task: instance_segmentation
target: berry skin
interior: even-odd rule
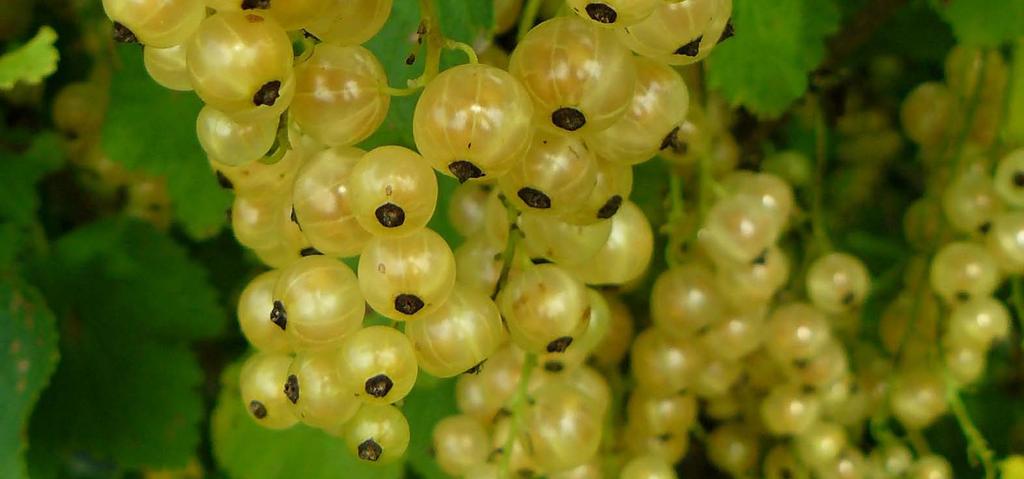
[[[436,454],[437,460],[442,470],[451,475],[459,475],[464,474],[474,467],[485,463],[490,452],[487,446],[489,442],[489,436],[484,426],[475,419],[465,415],[456,415],[444,418],[435,425],[433,431],[433,448]]]
[[[508,327],[512,341],[526,351],[537,353],[563,353],[578,337],[585,327],[585,321],[589,316],[589,297],[582,283],[565,270],[553,264],[542,264],[521,269],[514,269],[509,272],[508,281],[499,294],[497,301]]]
[[[545,258],[561,265],[571,266],[582,264],[594,258],[608,240],[612,227],[612,222],[608,221],[587,225],[575,225],[563,221],[555,217],[525,213],[519,217],[518,226],[523,233],[526,248],[532,258]]]
[[[388,81],[383,67],[373,53],[360,46],[344,46],[322,43],[315,47],[312,56],[295,68],[295,97],[291,104],[290,114],[304,132],[320,143],[330,146],[352,145],[360,142],[376,131],[386,117],[390,104],[390,97],[385,91]]]
[[[840,313],[857,307],[864,301],[870,289],[870,280],[867,269],[859,259],[849,254],[837,253],[830,253],[815,260],[807,273],[807,289],[809,298],[817,308],[830,313]]]
[[[368,303],[379,313],[391,319],[401,321],[421,318],[437,310],[448,298],[454,287],[456,275],[455,259],[445,240],[432,230],[424,228],[403,237],[375,237],[369,241],[359,260],[359,284]]]
[[[689,96],[687,87],[679,73],[668,66],[643,57],[634,57],[632,61],[637,74],[637,80],[631,102],[624,115],[608,128],[586,137],[587,144],[600,157],[613,162],[630,165],[641,163],[650,159],[658,152],[664,139],[676,126],[684,121],[689,107]]]
[[[995,191],[1003,201],[1016,208],[1024,207],[1024,149],[1019,149],[1009,153],[1001,159],[997,165],[993,179],[994,187]]]
[[[571,268],[571,271],[587,284],[602,285],[625,284],[642,276],[650,263],[654,245],[653,230],[646,216],[634,202],[626,201],[611,220],[612,228],[608,238],[603,247],[594,255],[594,260]]]
[[[152,79],[163,87],[177,91],[192,91],[191,79],[188,74],[186,59],[186,48],[183,44],[166,48],[145,47],[143,51],[144,66]]]
[[[346,388],[337,370],[335,357],[337,353],[333,350],[314,352],[304,352],[297,355],[291,365],[285,385],[285,392],[294,413],[303,423],[330,431],[335,430],[354,416],[362,403],[357,398],[354,391]]]
[[[671,395],[685,390],[690,386],[705,363],[706,353],[694,339],[679,340],[669,337],[656,328],[649,328],[636,336],[631,351],[631,368],[639,390],[649,391],[653,395]]]
[[[513,51],[510,61],[509,71],[522,82],[533,99],[536,123],[546,129],[565,133],[586,134],[608,128],[624,114],[631,101],[636,75],[628,50],[617,41],[611,31],[594,26],[589,22],[576,17],[556,17],[533,28]],[[591,68],[598,64],[602,68]]]
[[[392,462],[402,457],[408,447],[410,434],[408,421],[399,409],[390,405],[364,404],[359,409],[355,416],[344,425],[341,434],[348,448],[354,456],[365,462],[384,464]]]
[[[294,218],[313,247],[327,255],[342,257],[348,257],[358,255],[372,236],[355,219],[349,185],[352,169],[365,152],[354,147],[337,147],[324,150],[313,155],[297,174],[292,195]]]
[[[201,145],[211,162],[219,166],[240,167],[250,164],[270,153],[276,139],[280,119],[275,117],[240,119],[234,118],[207,105],[200,112],[196,121],[197,136]],[[265,165],[259,166],[253,165],[256,169],[272,170],[276,168]]]
[[[725,304],[715,282],[714,274],[707,268],[699,264],[686,264],[669,270],[660,275],[652,288],[650,301],[652,322],[667,334],[681,338],[688,337],[717,321],[725,312]]]
[[[270,319],[286,318],[285,328],[296,350],[328,349],[337,347],[345,337],[359,329],[365,312],[365,303],[359,290],[357,278],[344,263],[324,256],[308,256],[298,260],[283,270],[274,290],[274,309]]]
[[[466,288],[456,287],[441,307],[432,313],[406,324],[405,333],[413,344],[420,367],[432,375],[439,377],[451,377],[465,372],[482,363],[494,353],[507,337],[497,306],[486,294]]]
[[[107,15],[115,24],[115,33],[124,32],[148,47],[161,48],[169,48],[184,43],[197,29],[205,16],[205,7],[201,0],[104,0],[102,4]]]
[[[378,33],[386,22],[391,13],[393,0],[332,0],[326,15],[322,15],[306,26],[306,30],[317,38],[324,42],[342,45],[356,45],[363,44]]]
[[[372,150],[363,156],[352,170],[349,185],[355,217],[361,226],[375,235],[402,236],[424,227],[433,214],[437,198],[437,180],[432,170],[421,156],[410,150],[396,146],[383,146]]]
[[[272,19],[258,13],[248,11],[217,13],[205,19],[188,43],[187,62],[192,84],[200,98],[209,105],[229,115],[240,117],[267,117],[280,115],[289,105],[294,94],[293,57],[291,44],[285,31]]]
[[[291,348],[285,330],[270,320],[270,315],[273,308],[273,291],[281,272],[275,270],[266,272],[252,279],[240,294],[237,310],[238,320],[243,334],[248,342],[257,349],[267,352],[288,352]]]
[[[632,459],[625,464],[621,472],[620,479],[677,479],[679,478],[669,462],[655,455],[641,455]]]
[[[726,30],[732,11],[732,0],[690,0],[683,2],[663,2],[645,19],[627,28],[617,31],[619,39],[636,53],[670,65],[684,65],[699,61],[707,57]]]
[[[930,283],[934,291],[949,304],[992,295],[1002,279],[995,260],[983,246],[968,242],[961,242],[948,243],[933,257],[930,270]]]
[[[249,357],[242,366],[240,377],[240,388],[242,401],[250,416],[262,426],[272,429],[287,429],[299,421],[293,414],[283,387],[287,380],[288,372],[292,359],[290,355],[278,353],[261,353]]]
[[[344,387],[355,394],[359,399],[368,404],[391,404],[404,398],[411,390],[416,381],[418,370],[416,358],[412,345],[406,336],[396,329],[383,326],[369,326],[349,335],[342,344],[336,358],[339,376]]]
[[[919,85],[907,96],[902,105],[900,112],[901,123],[904,131],[910,139],[926,148],[930,147],[934,148],[940,146],[947,134],[953,119],[957,114],[956,99],[944,84],[936,82],[930,82]]]
[[[533,106],[528,92],[512,75],[498,68],[481,64],[465,64],[444,71],[428,84],[417,103],[413,118],[413,132],[418,150],[438,172],[457,178],[461,182],[482,178],[499,178],[520,163],[530,145],[532,136]]]
[[[571,136],[542,132],[537,132],[524,159],[499,181],[503,194],[521,211],[542,215],[552,215],[559,216],[573,213],[593,191],[596,183],[597,165],[596,160],[581,140]]]
[[[602,432],[602,415],[592,407],[592,401],[583,393],[570,385],[554,382],[543,387],[536,394],[535,401],[530,410],[527,429],[529,436],[533,459],[545,470],[561,470],[571,468],[587,462],[597,451],[600,445]]]

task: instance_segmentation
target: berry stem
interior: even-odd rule
[[[282,159],[287,152],[291,150],[291,146],[288,131],[289,121],[289,114],[286,112],[281,115],[275,140],[271,148],[264,157],[259,160],[262,163],[269,165],[275,164]]]
[[[446,38],[444,44],[444,48],[452,50],[457,50],[463,52],[467,57],[469,64],[477,64],[479,61],[475,50],[470,45]]]
[[[1015,276],[1011,281],[1011,294],[1010,298],[1014,311],[1015,315],[1020,323],[1022,339],[1022,347],[1024,347],[1024,279],[1020,276]]]
[[[471,47],[463,43],[448,39],[444,36],[434,0],[419,0],[421,18],[419,35],[421,40],[426,43],[426,58],[423,72],[419,77],[408,80],[406,88],[396,88],[389,86],[382,87],[385,92],[392,96],[409,96],[416,93],[436,77],[440,71],[441,52],[446,48],[463,51],[469,59],[469,63],[478,63],[476,54]]]
[[[951,171],[952,173],[951,177],[955,177],[960,171],[961,162],[974,122],[979,103],[981,86],[983,83],[982,78],[979,77],[968,96],[964,99],[966,102],[966,109],[963,116],[964,121],[960,133],[955,142],[950,145],[946,155],[951,155],[947,162],[952,165]],[[978,67],[979,75],[983,76],[987,66],[987,56],[988,50],[984,49],[980,52],[979,66]]]
[[[541,5],[541,0],[527,0],[527,1],[523,8],[517,30],[516,40],[518,44],[526,35],[534,25],[534,23]]]
[[[923,435],[920,430],[909,430],[907,433],[907,440],[911,446],[912,446],[918,457],[922,457],[931,453],[931,449],[926,439]]]
[[[500,478],[511,477],[509,473],[509,467],[513,443],[515,439],[523,428],[523,424],[528,404],[528,386],[530,377],[537,363],[537,356],[533,353],[527,353],[521,371],[520,379],[515,392],[509,403],[512,415],[510,427],[502,449],[503,453],[500,464]]]
[[[667,236],[667,242],[665,252],[666,261],[669,267],[673,267],[682,263],[682,253],[681,249],[687,239],[678,237],[679,228],[685,216],[684,199],[683,195],[682,178],[673,171],[669,177],[669,212],[665,224],[661,227],[661,232]]]
[[[959,394],[954,380],[947,376],[946,380],[947,386],[947,396],[951,410],[961,429],[968,443],[969,458],[975,463],[979,462],[984,470],[984,479],[995,479],[994,453],[989,446],[985,438],[973,422]]]
[[[825,122],[824,112],[819,97],[815,96],[810,99],[814,105],[815,115],[814,125],[815,133],[815,176],[811,185],[811,195],[812,199],[811,212],[812,231],[818,254],[825,254],[833,249],[832,244],[825,223],[825,219],[823,195],[823,184],[827,163],[827,128]]]

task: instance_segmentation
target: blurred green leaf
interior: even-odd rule
[[[15,479],[28,477],[23,455],[27,445],[26,429],[28,416],[56,366],[58,359],[56,326],[54,316],[37,290],[16,279],[4,276],[0,278],[0,326],[0,351],[4,360],[0,363],[0,415],[0,477]]]
[[[16,83],[21,82],[29,84],[36,84],[56,71],[59,58],[59,53],[55,45],[57,34],[50,26],[42,26],[34,37],[23,45],[0,56],[0,90],[12,89]]]
[[[224,212],[231,202],[231,195],[219,187],[196,137],[195,120],[203,103],[193,94],[167,90],[150,79],[144,67],[141,52],[135,45],[121,45],[116,47],[118,68],[114,71],[110,91],[110,103],[102,135],[102,142],[105,153],[113,160],[126,166],[153,175],[166,177],[175,217],[193,238],[207,238],[217,233],[226,223]]]
[[[62,361],[50,387],[41,398],[32,420],[30,457],[55,462],[79,461],[82,456],[98,461],[112,461],[122,467],[181,467],[195,454],[204,408],[198,390],[204,375],[189,345],[192,341],[220,334],[226,319],[203,268],[190,259],[184,249],[147,224],[123,219],[103,220],[81,228],[55,242],[52,256],[36,267],[36,278],[60,321]]]
[[[839,13],[834,0],[782,0],[771,2],[756,0],[735,0],[733,17],[736,33],[735,37],[719,45],[709,58],[709,85],[720,91],[731,104],[743,106],[760,116],[775,117],[784,112],[792,102],[801,97],[808,87],[808,73],[822,61],[825,51],[825,37],[838,29]]]
[[[1017,38],[1024,32],[1024,3],[1019,0],[933,0],[932,4],[946,21],[950,23],[957,38],[963,44],[982,47],[993,47]]]
[[[1008,98],[1009,106],[1007,110],[1007,119],[1004,128],[1006,139],[1016,145],[1024,144],[1024,37],[1015,43],[1011,61],[1010,82],[1008,86]]]
[[[411,467],[418,475],[426,479],[445,479],[450,477],[440,469],[432,452],[432,436],[434,427],[441,419],[458,413],[455,401],[455,379],[440,379],[431,377],[421,371],[416,386],[406,399],[402,409],[409,421],[411,437],[408,452],[408,460]]]
[[[222,377],[222,388],[211,419],[211,431],[214,458],[230,477],[242,479],[273,479],[289,477],[308,479],[333,479],[346,477],[357,478],[394,479],[402,477],[403,464],[399,462],[380,466],[366,464],[358,460],[346,447],[343,440],[300,424],[286,430],[279,431],[263,428],[250,418],[243,407],[238,385],[240,362],[226,369]]]
[[[5,179],[4,194],[0,195],[0,222],[5,220],[23,224],[34,221],[39,203],[36,187],[37,182],[45,175],[54,171],[62,165],[63,157],[59,138],[53,132],[43,132],[33,137],[31,145],[23,153],[15,153],[0,148],[0,178]]]

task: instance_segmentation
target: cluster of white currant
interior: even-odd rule
[[[260,352],[247,360],[241,372],[241,397],[253,418],[270,428],[285,428],[300,421],[342,436],[356,455],[365,461],[387,461],[403,454],[409,439],[408,422],[394,405],[411,391],[419,369],[444,378],[483,368],[476,380],[502,374],[502,365],[541,362],[550,380],[538,373],[520,407],[535,425],[517,460],[511,447],[500,464],[528,459],[534,473],[554,473],[593,461],[600,443],[609,395],[602,376],[581,366],[608,335],[613,315],[606,299],[584,285],[623,284],[642,276],[650,260],[654,237],[646,217],[628,198],[632,185],[631,166],[652,158],[683,124],[689,102],[685,83],[670,66],[698,62],[729,34],[730,0],[569,2],[579,16],[555,17],[530,30],[512,53],[508,70],[476,62],[451,68],[428,80],[413,117],[416,151],[389,145],[367,152],[353,147],[374,132],[385,118],[390,103],[385,70],[370,51],[358,45],[373,36],[388,18],[392,0],[206,0],[103,0],[117,40],[144,44],[145,66],[156,82],[174,90],[194,90],[206,104],[197,120],[197,135],[221,183],[237,193],[230,217],[236,238],[274,269],[252,280],[241,296],[238,313],[244,334]],[[438,200],[435,170],[464,182],[454,201],[455,225],[471,237],[455,256],[441,237],[426,227]],[[519,413],[492,436],[513,445],[526,432]],[[316,39],[310,52],[295,59],[288,31]],[[401,327],[362,325],[367,304]],[[484,387],[480,399],[503,409],[503,400]],[[358,277],[337,258],[359,256]],[[633,469],[672,470],[646,461]],[[517,388],[507,375],[494,384]]]
[[[890,306],[880,326],[883,343],[892,353],[902,348],[906,363],[918,365],[905,381],[913,391],[894,383],[892,394],[916,399],[899,413],[901,421],[910,428],[923,428],[948,411],[947,386],[964,387],[976,382],[984,373],[988,354],[995,342],[1008,336],[1011,317],[1005,305],[993,295],[1006,276],[1024,272],[1024,214],[1014,210],[1024,207],[1024,151],[1007,152],[994,166],[990,158],[1001,118],[1008,69],[999,53],[956,47],[946,60],[946,82],[931,82],[920,85],[904,101],[900,114],[906,134],[920,146],[923,160],[935,166],[924,196],[909,208],[904,219],[905,235],[923,253],[906,273],[904,293]],[[906,329],[915,330],[904,338]]]

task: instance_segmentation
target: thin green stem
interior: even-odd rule
[[[674,267],[682,263],[681,253],[681,249],[686,240],[679,237],[680,233],[680,226],[685,216],[682,179],[679,175],[672,172],[669,178],[669,211],[666,222],[662,227],[662,233],[666,235],[667,241],[665,252],[666,261],[669,267]]]
[[[516,36],[517,43],[523,39],[533,26],[541,5],[541,0],[527,0],[527,1],[522,10]]]
[[[478,57],[476,52],[470,45],[450,39],[445,39],[444,48],[451,50],[457,50],[463,52],[467,57],[469,64],[475,64],[479,63]]]
[[[508,434],[503,444],[499,477],[505,478],[510,476],[509,466],[514,442],[520,431],[524,429],[523,424],[529,402],[528,393],[528,386],[530,377],[537,363],[537,356],[529,352],[525,357],[516,391],[509,403],[512,416]]]
[[[454,45],[449,45],[450,40],[444,37],[434,0],[419,0],[421,18],[419,34],[420,42],[425,43],[426,55],[423,72],[418,78],[408,80],[406,88],[396,88],[389,86],[382,87],[383,91],[392,96],[411,96],[428,84],[440,72],[440,62],[442,50],[446,47],[462,49]],[[472,53],[471,60],[476,58],[476,53]]]
[[[287,112],[281,115],[275,140],[271,148],[264,157],[258,161],[268,165],[278,163],[291,148],[289,133],[289,124],[290,118]]]
[[[961,429],[968,443],[969,458],[976,463],[980,463],[984,471],[984,479],[995,479],[996,475],[995,460],[995,454],[989,446],[986,439],[973,422],[959,394],[954,380],[947,377],[947,397],[951,410]]]
[[[823,111],[819,99],[815,96],[812,100],[815,108],[815,177],[811,185],[812,204],[811,209],[811,220],[813,236],[819,254],[823,254],[833,249],[825,223],[823,183],[827,164],[827,130]]]
[[[1020,276],[1015,276],[1011,281],[1011,294],[1010,298],[1015,314],[1020,325],[1022,340],[1022,348],[1024,348],[1024,279]]]
[[[964,121],[960,134],[946,154],[953,154],[952,163],[953,167],[951,171],[951,177],[955,177],[959,171],[962,157],[969,137],[971,132],[978,107],[981,87],[983,82],[982,78],[978,78],[967,98],[965,98],[967,109],[962,117]],[[987,50],[982,50],[979,56],[980,58],[978,70],[980,76],[983,76],[987,65]]]

